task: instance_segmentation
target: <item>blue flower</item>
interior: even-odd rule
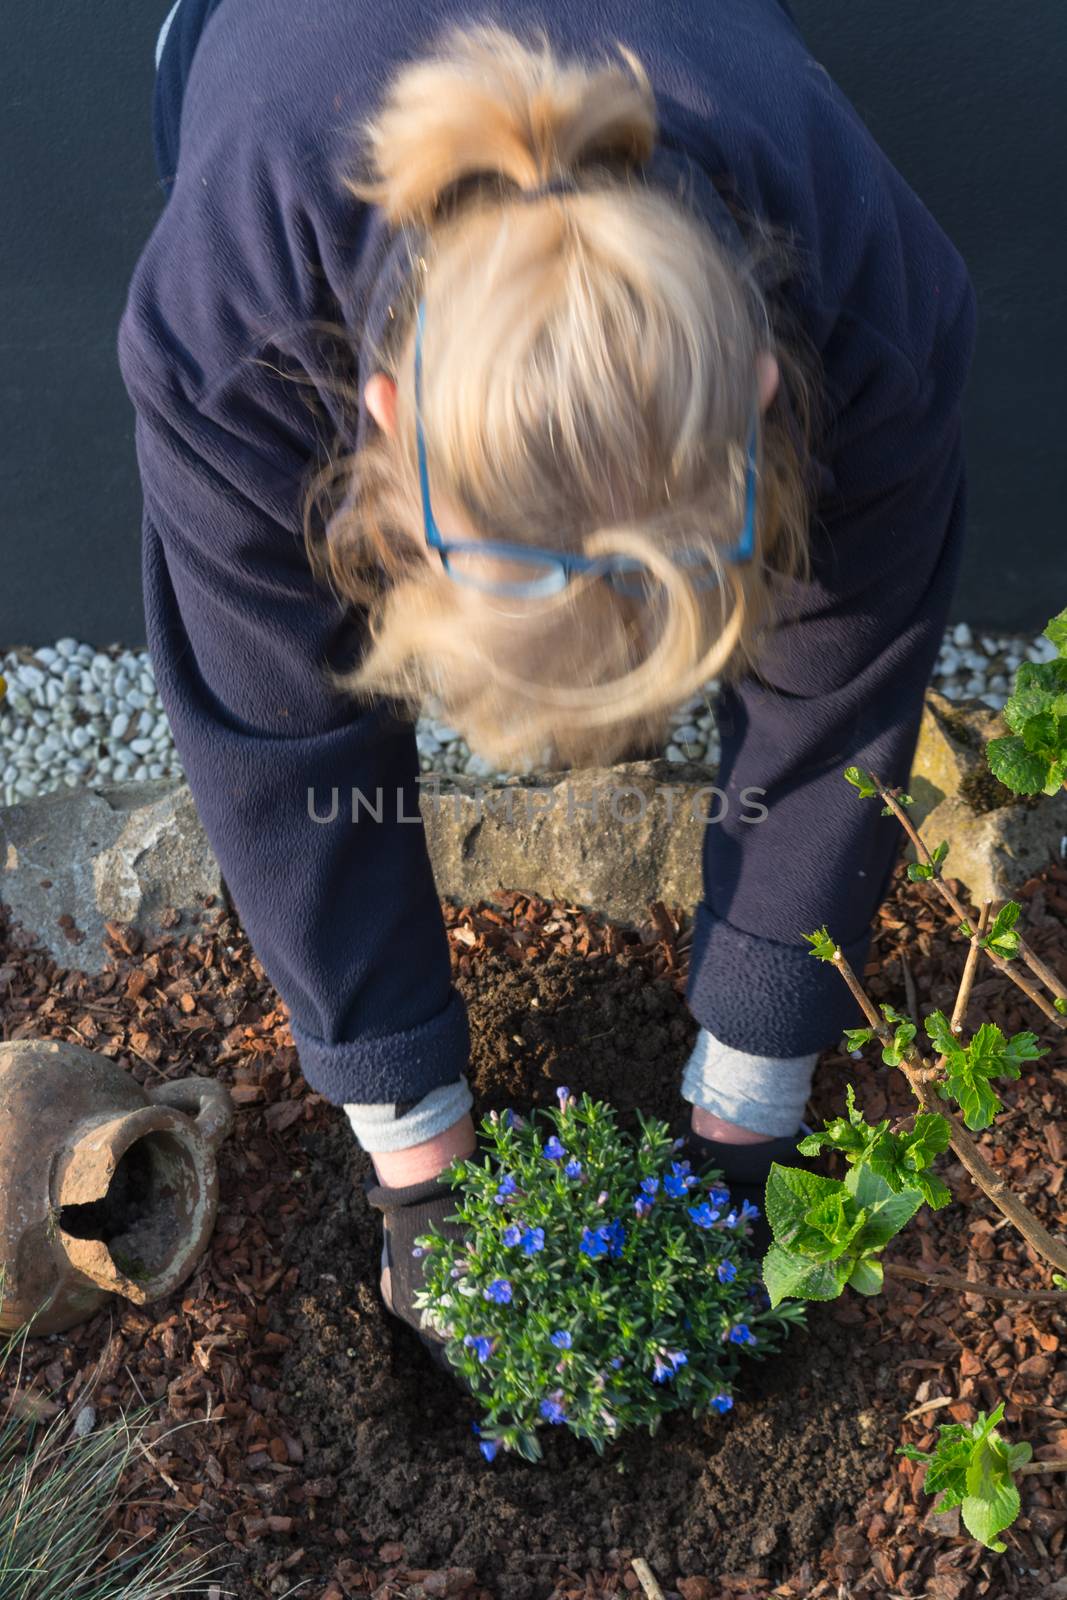
[[[738,1214],[735,1210],[731,1210],[723,1220],[723,1223],[726,1228],[733,1229],[737,1227],[739,1220]]]
[[[688,1363],[688,1357],[686,1352],[682,1350],[663,1350],[654,1357],[654,1381],[658,1383],[666,1382],[668,1378],[673,1377],[681,1367]]]
[[[562,1403],[563,1391],[558,1389],[540,1402],[540,1415],[551,1424],[562,1424],[566,1419],[566,1413]]]
[[[704,1202],[696,1206],[691,1206],[687,1208],[689,1214],[695,1224],[702,1229],[710,1229],[719,1217],[720,1213],[710,1207],[708,1203]]]
[[[466,1347],[474,1349],[476,1355],[479,1361],[484,1364],[492,1353],[493,1341],[490,1337],[480,1336],[474,1336],[469,1334],[464,1337],[463,1343]]]
[[[732,1328],[728,1336],[730,1343],[753,1345],[757,1344],[757,1338],[749,1329],[747,1325],[741,1323]]]
[[[742,1204],[740,1218],[742,1222],[750,1220],[754,1220],[760,1216],[760,1208],[746,1200]]]
[[[708,1195],[709,1203],[716,1208],[721,1209],[729,1204],[730,1200],[730,1192],[728,1188],[722,1187],[712,1187]]]
[[[502,1236],[505,1246],[510,1247],[514,1247],[518,1245],[522,1238],[522,1230],[516,1225],[512,1224],[505,1229]]]
[[[511,1108],[506,1108],[501,1115],[501,1121],[504,1127],[509,1129],[513,1127],[515,1123],[515,1118]]]
[[[586,1228],[583,1233],[580,1245],[580,1250],[592,1259],[597,1259],[608,1252],[608,1244],[603,1235],[603,1230],[594,1231]]]
[[[672,1172],[665,1176],[663,1182],[665,1191],[673,1197],[678,1198],[683,1197],[686,1191],[696,1186],[699,1180],[690,1172],[690,1164],[687,1160],[680,1163],[672,1162]]]
[[[573,1343],[572,1336],[568,1330],[559,1330],[550,1335],[550,1341],[553,1346],[560,1349],[571,1349]]]
[[[566,1164],[564,1170],[566,1176],[571,1179],[578,1179],[582,1174],[582,1162],[577,1159],[573,1159]]]
[[[512,1287],[509,1281],[503,1278],[496,1278],[483,1292],[484,1298],[499,1304],[507,1304],[511,1302],[512,1296]]]
[[[492,1440],[482,1440],[479,1445],[480,1451],[488,1462],[492,1462],[499,1450],[499,1445],[498,1441]]]
[[[622,1256],[626,1236],[624,1227],[620,1219],[615,1219],[600,1231],[603,1237],[607,1240],[612,1258],[617,1259]]]
[[[645,1195],[638,1195],[634,1202],[634,1207],[637,1218],[642,1219],[648,1215],[653,1208],[653,1201]]]
[[[612,1368],[617,1370],[619,1368],[623,1365],[623,1359],[621,1356],[617,1356],[608,1363]]]
[[[568,1087],[561,1085],[554,1091],[562,1109],[565,1109],[568,1100],[570,1096],[570,1091]]]
[[[737,1276],[737,1268],[729,1259],[725,1259],[719,1263],[717,1270],[717,1276],[721,1284],[727,1284],[732,1282]]]
[[[721,1415],[732,1409],[734,1402],[731,1396],[725,1393],[721,1393],[712,1397],[710,1404],[711,1408]]]
[[[672,1147],[675,1151],[679,1151],[684,1148],[687,1142],[686,1137],[682,1136],[673,1141]]]
[[[686,1352],[682,1350],[664,1350],[654,1358],[654,1367],[653,1380],[658,1383],[663,1383],[675,1375],[681,1367],[688,1364],[688,1357]]]
[[[643,1179],[641,1183],[641,1188],[646,1195],[653,1196],[656,1194],[659,1188],[659,1179],[655,1176],[650,1176]]]
[[[423,1247],[415,1246],[417,1247],[412,1248],[411,1253],[412,1257],[416,1259],[421,1259],[426,1253]]]
[[[515,1193],[517,1186],[515,1177],[511,1173],[502,1175],[494,1200],[498,1205],[503,1205],[510,1196]]]
[[[547,1160],[561,1160],[566,1157],[567,1152],[559,1139],[556,1135],[552,1135],[545,1143],[543,1154]]]
[[[543,1226],[526,1230],[522,1237],[522,1249],[528,1255],[533,1255],[543,1250],[545,1235]]]

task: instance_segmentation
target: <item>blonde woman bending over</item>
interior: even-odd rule
[[[717,676],[726,815],[706,832],[688,999],[700,1031],[681,1084],[692,1110],[691,1159],[720,1165],[738,1200],[758,1204],[770,1161],[793,1152],[817,1056],[852,1018],[845,986],[809,955],[799,935],[826,921],[861,963],[897,836],[849,797],[840,769],[854,761],[903,783],[960,562],[965,517],[960,405],[974,338],[974,294],[959,255],[815,61],[779,0],[512,6],[509,26],[403,0],[178,0],[159,46],[153,133],[166,205],[136,267],[120,331],[120,364],[133,403],[144,496],[144,583],[155,675],[200,813],[253,946],[287,1005],[307,1082],[346,1112],[377,1173],[369,1197],[385,1214],[383,1290],[396,1315],[416,1325],[414,1236],[452,1209],[441,1169],[473,1148],[466,1011],[455,989],[419,812],[414,713],[428,694],[488,762],[537,768],[609,762],[662,739],[671,710]],[[327,820],[332,790],[387,802]]]

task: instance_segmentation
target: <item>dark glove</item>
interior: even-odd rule
[[[423,1258],[413,1254],[416,1239],[432,1229],[450,1239],[460,1240],[465,1236],[462,1225],[444,1221],[456,1212],[462,1196],[437,1177],[400,1188],[391,1188],[369,1179],[364,1186],[368,1202],[383,1215],[383,1243],[381,1289],[383,1300],[392,1314],[413,1328],[438,1365],[450,1372],[454,1371],[444,1356],[445,1339],[431,1328],[424,1328],[413,1297],[425,1287]]]
[[[765,1215],[765,1188],[771,1165],[776,1162],[813,1171],[817,1170],[813,1161],[797,1153],[797,1145],[809,1129],[803,1128],[793,1136],[771,1139],[755,1144],[743,1145],[722,1143],[704,1138],[689,1129],[685,1135],[686,1143],[680,1154],[683,1159],[688,1159],[695,1174],[700,1174],[710,1166],[721,1172],[724,1186],[730,1190],[730,1206],[739,1211],[745,1202],[759,1208],[759,1215],[750,1222],[749,1242],[754,1253],[762,1258],[773,1240]]]

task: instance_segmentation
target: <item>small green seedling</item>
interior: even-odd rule
[[[1014,1522],[1020,1513],[1020,1497],[1014,1474],[1033,1457],[1030,1443],[1008,1444],[996,1430],[1005,1413],[1002,1402],[988,1416],[981,1412],[973,1424],[940,1425],[938,1442],[933,1453],[925,1453],[912,1446],[903,1446],[896,1452],[913,1461],[928,1463],[923,1485],[927,1493],[942,1496],[933,1509],[940,1514],[959,1506],[965,1527],[982,1545],[1001,1553],[1007,1547],[997,1536]]]

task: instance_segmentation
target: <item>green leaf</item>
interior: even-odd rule
[[[844,771],[844,778],[857,789],[861,798],[873,797],[878,794],[878,790],[868,772],[856,765],[847,767]]]
[[[835,959],[837,946],[830,936],[827,929],[823,926],[811,934],[802,934],[802,938],[811,944],[812,948],[809,954],[821,960],[831,961]]]
[[[947,841],[942,841],[931,853],[931,859],[934,870],[939,870],[941,866],[948,854],[949,846]]]
[[[851,1241],[858,1250],[868,1250],[882,1247],[907,1224],[922,1203],[922,1194],[910,1188],[895,1192],[884,1177],[864,1163],[851,1168],[844,1181],[845,1187],[851,1191],[857,1204],[866,1214],[864,1224]]]
[[[1055,617],[1051,619],[1044,630],[1044,634],[1057,648],[1061,657],[1067,656],[1067,607]]]
[[[928,1167],[936,1156],[942,1153],[949,1147],[951,1140],[951,1127],[947,1120],[938,1113],[921,1113],[916,1115],[912,1129],[901,1136],[905,1162],[911,1171],[918,1171]]]
[[[982,1024],[965,1048],[958,1048],[947,1058],[945,1082],[938,1088],[943,1098],[955,1099],[963,1113],[967,1127],[977,1132],[988,1127],[1001,1107],[1001,1101],[991,1086],[991,1080],[998,1078],[1018,1079],[1023,1062],[1037,1059],[1048,1053],[1047,1048],[1039,1046],[1033,1032],[1021,1031],[1007,1041],[996,1023]]]
[[[1019,944],[1019,936],[1014,927],[1022,908],[1017,902],[1008,901],[998,912],[987,934],[978,941],[980,946],[992,949],[1006,959],[1012,959],[1018,954]]]
[[[934,877],[934,871],[930,865],[919,862],[909,862],[906,869],[907,877],[910,882],[916,882],[930,880]]]
[[[1067,783],[1067,762],[1060,760],[1055,760],[1050,765],[1042,791],[1046,796],[1055,796]],[[1067,746],[1067,737],[1063,742]]]
[[[791,1252],[777,1244],[772,1244],[763,1261],[763,1279],[773,1308],[786,1298],[820,1301],[832,1300],[840,1295],[852,1269],[852,1262],[848,1257],[835,1262],[814,1262],[809,1258]]]
[[[866,1225],[865,1211],[859,1208],[843,1184],[837,1184],[836,1192],[823,1198],[806,1213],[803,1225],[796,1236],[796,1247],[818,1259],[834,1259],[843,1253]]]
[[[1048,1053],[1048,1048],[1038,1045],[1036,1035],[1030,1031],[1022,1031],[1012,1036],[1004,1046],[1001,1056],[1001,1074],[1015,1078],[1019,1078],[1021,1065],[1027,1061],[1038,1059]]]
[[[941,1209],[952,1201],[952,1192],[942,1180],[930,1172],[920,1171],[911,1175],[910,1183],[921,1195],[924,1201],[933,1209]]]
[[[881,1293],[884,1283],[884,1274],[881,1262],[865,1257],[856,1260],[847,1284],[858,1292],[868,1296]]]
[[[854,1239],[855,1245],[864,1250],[881,1248],[904,1227],[923,1203],[923,1197],[917,1190],[905,1189],[897,1193],[890,1193],[885,1200],[872,1210],[866,1222]]]
[[[957,1053],[962,1054],[965,1048],[959,1039],[952,1031],[949,1019],[938,1009],[924,1019],[924,1027],[935,1048],[940,1054],[950,1057]]]
[[[1062,1015],[1067,1015],[1067,998],[1060,996],[1053,998],[1053,1005],[1055,1010]]]
[[[959,924],[959,932],[964,938],[971,939],[974,935],[974,931],[966,920]]]
[[[989,741],[986,747],[988,764],[995,777],[1014,793],[1028,795],[1041,792],[1049,780],[1050,762],[1040,755],[1029,750],[1021,737],[1007,736]]]
[[[891,1066],[898,1066],[904,1058],[916,1035],[917,1030],[915,1025],[909,1021],[899,1023],[896,1027],[892,1043],[884,1047],[882,1053],[882,1059],[885,1064]]]
[[[844,1183],[773,1163],[765,1192],[766,1215],[775,1241],[793,1253],[821,1262],[838,1258],[846,1251],[867,1220],[861,1204],[857,1206],[852,1191]]]
[[[997,1536],[1015,1521],[1021,1509],[1019,1493],[1011,1473],[1011,1460],[1007,1445],[994,1430],[976,1444],[966,1474],[966,1494],[962,1503],[962,1517],[967,1530],[983,1544],[1001,1553],[1007,1546]]]
[[[850,1029],[844,1030],[844,1041],[846,1048],[850,1051],[861,1049],[871,1042],[874,1036],[874,1030],[869,1027],[864,1028]]]

